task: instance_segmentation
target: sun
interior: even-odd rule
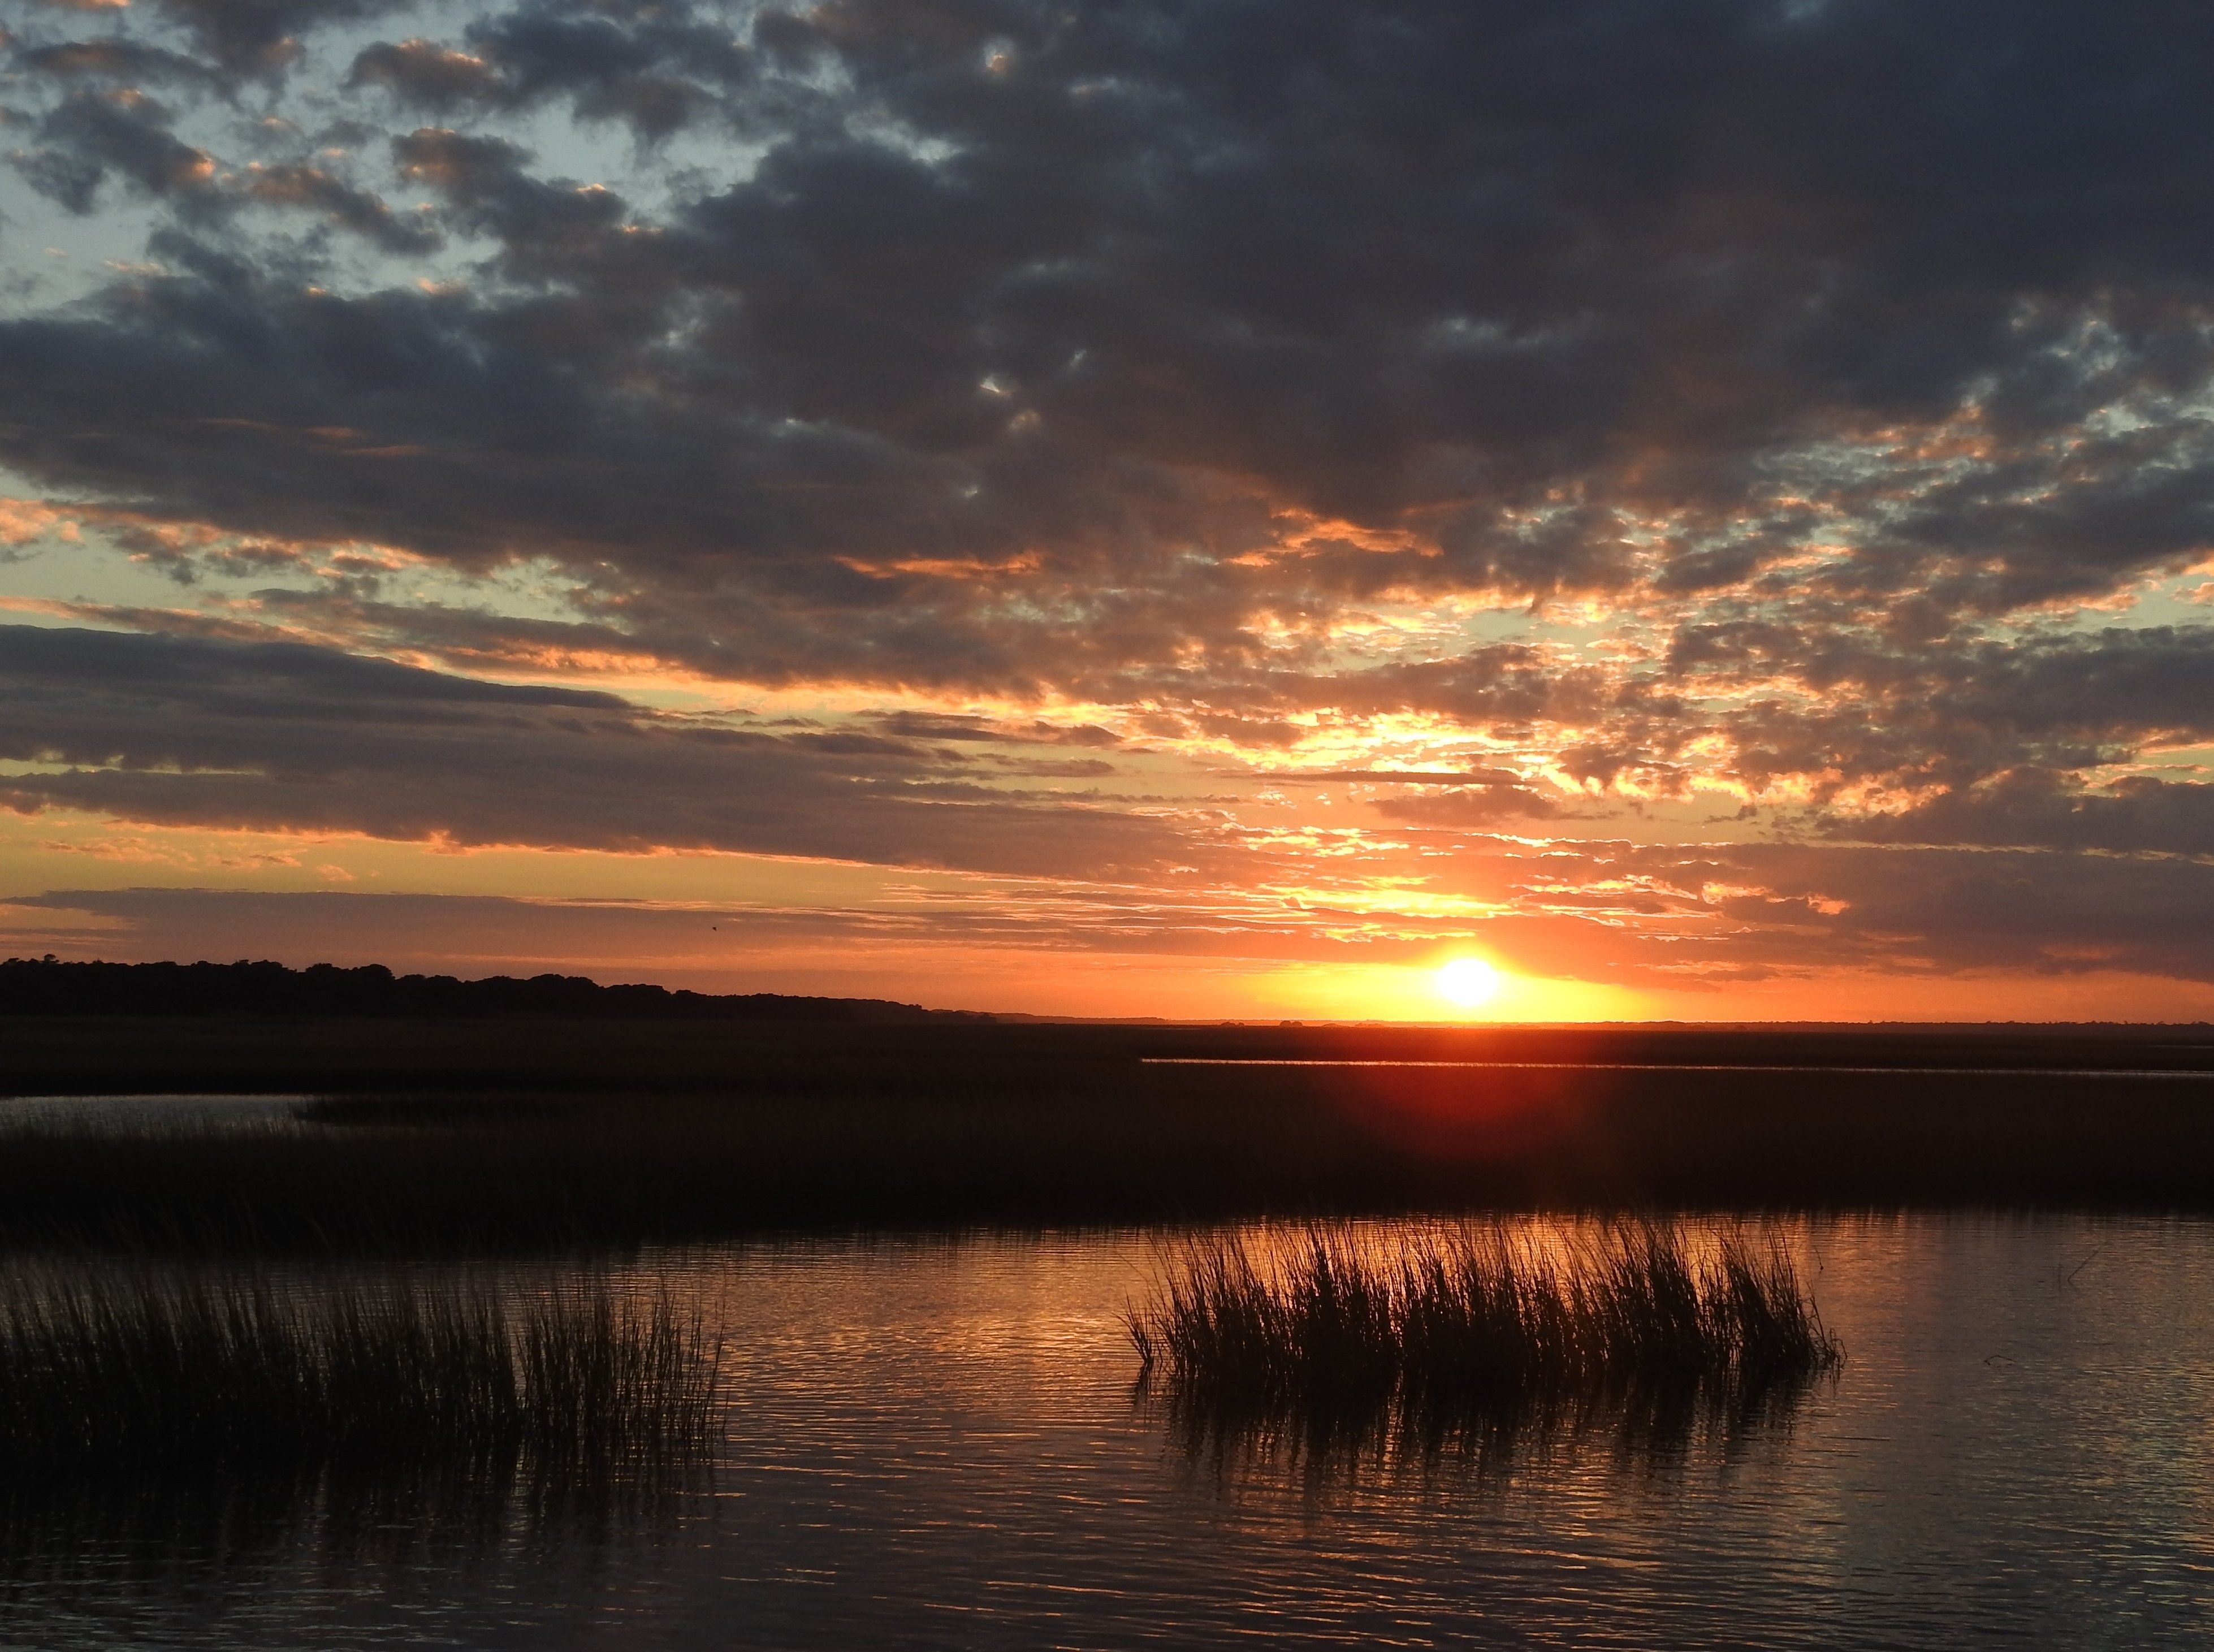
[[[1494,997],[1501,986],[1500,971],[1488,961],[1476,957],[1459,957],[1447,961],[1434,972],[1434,984],[1439,994],[1464,1011],[1478,1007]]]

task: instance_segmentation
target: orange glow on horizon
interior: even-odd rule
[[[1650,1019],[1657,1013],[1646,994],[1609,984],[1522,974],[1469,952],[1457,952],[1441,960],[1418,964],[1340,966],[1319,963],[1295,964],[1221,985],[1251,1000],[1251,1016],[1355,1022],[1597,1022]]]
[[[1191,929],[1154,930],[1159,910],[1113,889],[961,872],[711,852],[450,847],[354,833],[199,829],[58,810],[0,813],[0,954],[131,959],[270,957],[297,967],[324,961],[472,976],[559,972],[718,992],[777,992],[887,998],[941,1007],[1062,1016],[1263,1022],[1522,1023],[2064,1020],[2186,1021],[2214,1019],[2214,987],[2103,967],[1934,973],[1820,967],[1736,971],[1641,967],[1625,944],[1638,915],[1594,926],[1590,896],[1608,887],[1634,896],[1647,885],[1616,876],[1560,883],[1584,902],[1540,922],[1494,930],[1489,884],[1355,902],[1318,886],[1294,907],[1227,883],[1183,896]],[[1490,997],[1465,1006],[1446,996],[1444,971],[1465,957],[1496,972]],[[1671,897],[1716,904],[1766,888],[1744,878]],[[1554,903],[1553,883],[1526,875],[1525,895]]]

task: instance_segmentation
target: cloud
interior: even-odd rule
[[[980,872],[1031,880],[1030,890],[908,915],[896,928],[935,943],[1247,958],[1417,961],[1437,945],[1471,934],[1520,970],[1624,985],[1699,989],[1847,966],[1924,972],[2134,970],[2214,980],[2214,864],[2080,855],[2064,798],[2012,815],[2021,850],[1739,843],[1674,847],[1615,841],[1523,842],[1485,834],[1552,814],[1526,787],[1477,775],[1375,810],[1386,830],[1349,830],[1322,860],[1275,832],[1236,828],[1216,811],[1023,789],[1068,765],[1031,758],[1000,730],[991,750],[939,728],[737,725],[645,711],[611,694],[568,688],[491,683],[300,646],[5,627],[0,632],[0,803],[18,811],[64,808],[148,826],[596,850],[706,849]],[[2121,794],[2142,823],[2197,830],[2206,787],[2137,787]],[[1974,811],[1905,822],[1893,835],[1920,843],[2004,841]],[[1425,919],[1373,901],[1373,889],[1409,890],[1438,915]],[[1296,903],[1269,891],[1289,884],[1306,891]]]
[[[46,45],[15,47],[15,62],[26,71],[63,80],[103,80],[130,86],[170,81],[204,85],[216,81],[206,65],[189,55],[150,44],[112,38],[65,40]]]
[[[366,20],[394,9],[394,0],[153,0],[154,9],[187,31],[197,47],[225,71],[237,75],[264,75],[284,70],[299,52],[300,37],[319,28]]]
[[[1491,871],[1509,909],[1472,932],[1501,958],[1538,974],[1721,994],[1747,982],[1861,972],[1941,980],[1960,976],[2077,976],[2119,971],[2205,982],[2214,978],[2214,864],[2076,854],[2047,848],[1862,847],[1779,845],[1640,846],[1619,841],[1518,850]]]
[[[910,739],[829,728],[773,732],[651,714],[602,692],[487,683],[309,646],[0,626],[0,758],[38,767],[0,778],[0,802],[20,810],[63,806],[146,823],[283,831],[351,832],[406,841],[626,850],[665,847],[726,850],[1116,881],[1162,874],[1194,847],[1147,816],[1035,799],[977,782],[962,762]]]
[[[1762,879],[1764,893],[1718,902],[1724,915],[1756,921],[1797,902],[1793,922],[1822,939],[1820,950],[1777,934],[1746,948],[1804,968],[1816,957],[1893,969],[1918,960],[1933,975],[1964,970],[2036,971],[2059,975],[2113,969],[2203,981],[2214,977],[2214,949],[2207,924],[2214,915],[2214,866],[2079,856],[2047,851],[1870,851],[1836,857],[1755,852],[1729,858]]]
[[[1409,794],[1378,799],[1373,807],[1386,820],[1484,829],[1518,821],[1553,820],[1575,812],[1563,808],[1557,798],[1520,784],[1489,784],[1444,791],[1418,790]]]
[[[1910,809],[1839,823],[1838,835],[1872,841],[2031,847],[2214,858],[2214,785],[2134,774],[2117,780],[2107,792],[2088,792],[2070,775],[2048,769],[2009,770],[1986,785],[1947,792]]]
[[[2152,744],[2186,745],[2214,737],[2214,627],[2162,626],[1964,639],[1904,649],[1858,637],[1759,626],[1679,631],[1673,656],[1678,675],[1740,689],[1740,705],[1720,719],[1737,747],[1739,772],[1758,781],[1779,774],[1826,773],[1835,785],[1875,779],[1904,786],[1968,787],[2021,768],[2072,770],[2103,768]],[[1742,692],[1746,686],[1771,684],[1787,672],[1799,676],[1802,694],[1791,697]]]
[[[1046,884],[862,907],[227,890],[58,890],[0,902],[0,933],[9,948],[114,957],[278,957],[294,964],[333,959],[486,970],[590,958],[692,971],[777,969],[798,952],[864,970],[883,953],[905,951],[912,971],[933,954],[969,970],[982,956],[1181,959],[1188,965],[1422,965],[1446,946],[1477,944],[1507,967],[1528,975],[1702,996],[1724,1015],[1732,993],[1749,986],[1878,974],[1930,983],[2125,976],[2214,983],[2214,868],[2023,851],[1823,848],[1681,849],[1605,843],[1550,852],[1519,846],[1479,856],[1515,903],[1480,924],[1425,922],[1402,915],[1364,931],[1356,914],[1318,903],[1300,920],[1207,896]],[[1593,881],[1579,894],[1558,887],[1569,878]]]
[[[699,118],[736,113],[725,100],[751,86],[753,55],[726,20],[683,5],[592,7],[546,3],[472,21],[459,48],[419,37],[367,46],[353,59],[347,78],[350,87],[382,86],[405,107],[442,113],[466,109],[480,113],[516,111],[560,98],[583,120],[622,120],[643,138],[661,139]]]
[[[1421,590],[1682,591],[1842,532],[1852,589],[1921,580],[1970,607],[2096,591],[2206,545],[2210,469],[2187,399],[2206,377],[2198,223],[2208,125],[2180,64],[2198,36],[2166,7],[2124,6],[2093,32],[2072,10],[1841,7],[1790,20],[1760,4],[1538,8],[1061,12],[1018,7],[944,15],[864,3],[739,34],[727,18],[529,6],[364,51],[350,72],[423,108],[510,107],[558,90],[590,102],[662,64],[706,64],[697,94],[759,133],[765,150],[743,182],[696,179],[652,224],[631,223],[618,200],[532,176],[522,147],[496,134],[395,133],[402,173],[441,187],[459,222],[503,243],[505,273],[537,287],[409,316],[382,292],[319,306],[389,343],[382,421],[433,450],[451,376],[432,340],[479,364],[483,410],[541,410],[536,442],[488,486],[471,538],[508,545],[543,531],[531,501],[566,470],[561,435],[602,440],[597,513],[565,512],[581,543],[657,590],[725,555],[769,550],[780,562],[1042,554],[1029,589],[1066,609],[1088,574],[1173,601],[1185,557],[1236,554],[1285,507],[1410,537],[1392,573]],[[311,357],[326,320],[266,291],[245,298],[333,421],[359,425],[364,386]],[[226,280],[205,257],[157,305],[206,355],[211,401],[247,363],[219,321]],[[124,393],[173,374],[172,352],[110,320],[95,327]],[[603,505],[650,486],[671,519],[652,544]],[[393,490],[380,536],[441,551],[440,535]],[[131,492],[156,486],[151,455],[121,455],[85,480]],[[677,411],[704,432],[688,462],[650,464]],[[570,395],[548,407],[502,358],[523,348]],[[242,14],[240,42],[325,15],[264,8]],[[175,510],[210,511],[219,475],[201,489],[162,488]],[[1322,560],[1318,600],[1359,563]],[[2132,87],[2128,122],[2095,88]],[[1234,625],[1263,593],[1222,599]],[[184,11],[208,46],[215,13]],[[811,600],[841,599],[817,566]]]
[[[216,165],[206,151],[180,141],[170,128],[168,110],[137,91],[126,89],[110,92],[73,91],[44,117],[38,128],[39,146],[15,162],[33,187],[77,215],[93,211],[101,185],[113,174],[146,195],[168,198],[189,205],[211,198]]]
[[[397,216],[376,194],[352,187],[324,168],[298,163],[255,166],[248,174],[242,193],[254,204],[267,206],[303,208],[320,213],[333,223],[366,238],[388,253],[401,255],[424,254],[437,249],[443,238],[433,225]]]

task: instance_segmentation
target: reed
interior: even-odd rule
[[[1617,1226],[1546,1247],[1501,1226],[1466,1226],[1376,1243],[1341,1224],[1306,1227],[1287,1245],[1265,1245],[1237,1236],[1193,1239],[1171,1258],[1151,1300],[1126,1316],[1145,1384],[1159,1386],[1190,1413],[1213,1418],[1303,1416],[1318,1424],[1362,1424],[1385,1416],[1427,1433],[1468,1423],[1606,1409],[1622,1416],[1695,1398],[1740,1408],[1835,1368],[1843,1358],[1782,1247],[1733,1233],[1698,1248],[1670,1225]]]
[[[83,1266],[14,1277],[0,1297],[0,1462],[10,1473],[180,1468],[203,1472],[384,1471],[437,1462],[490,1472],[521,1467],[537,1474],[609,1474],[701,1459],[710,1443],[717,1349],[699,1320],[663,1297],[634,1300],[590,1279],[509,1296],[482,1287],[426,1283],[401,1276],[327,1282]]]

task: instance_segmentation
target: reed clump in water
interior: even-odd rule
[[[1301,1416],[1318,1425],[1363,1424],[1390,1416],[1416,1432],[1606,1410],[1656,1415],[1701,1398],[1715,1407],[1752,1405],[1835,1368],[1844,1358],[1781,1247],[1730,1235],[1697,1250],[1672,1227],[1641,1224],[1542,1245],[1500,1227],[1470,1227],[1378,1242],[1342,1225],[1308,1227],[1286,1245],[1262,1249],[1238,1237],[1194,1240],[1170,1265],[1152,1302],[1127,1317],[1146,1383],[1159,1383],[1190,1416],[1221,1419]]]
[[[89,1268],[15,1279],[0,1298],[0,1466],[12,1473],[176,1468],[225,1473],[382,1471],[437,1463],[494,1472],[522,1467],[540,1477],[619,1473],[702,1459],[710,1443],[717,1348],[699,1322],[664,1297],[633,1300],[595,1281],[508,1297],[483,1288],[393,1279],[323,1282]]]

